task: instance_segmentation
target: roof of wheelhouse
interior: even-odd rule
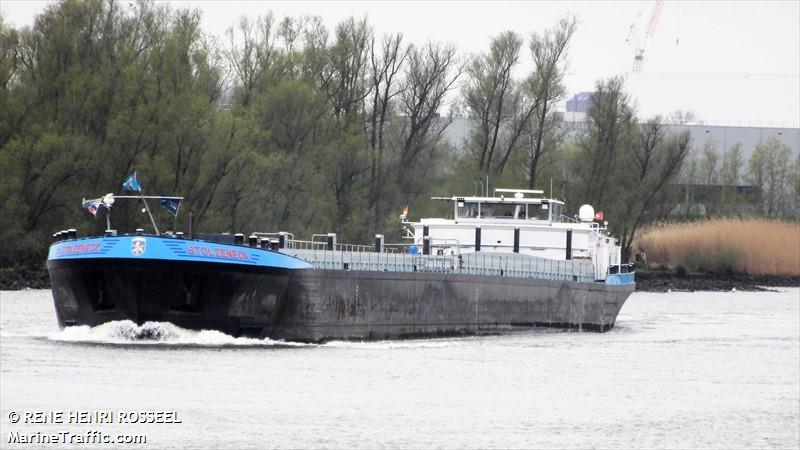
[[[564,202],[553,199],[537,197],[524,197],[525,194],[541,195],[544,191],[538,190],[510,189],[506,189],[496,188],[494,194],[500,193],[500,196],[491,197],[477,196],[463,196],[441,197],[430,197],[434,200],[466,202],[491,203],[528,204],[564,204]],[[502,194],[511,194],[507,196]]]

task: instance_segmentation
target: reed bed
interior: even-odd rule
[[[800,276],[800,223],[751,218],[753,219],[714,219],[702,222],[666,224],[652,227],[643,231],[636,242],[634,251],[644,250],[649,268],[663,266],[674,269],[682,267],[689,270],[722,273],[744,273],[764,275]]]

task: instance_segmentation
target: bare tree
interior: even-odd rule
[[[622,213],[617,218],[620,223],[619,232],[624,260],[629,258],[636,234],[640,227],[650,219],[653,212],[659,209],[655,203],[667,184],[679,174],[682,164],[691,149],[691,141],[689,131],[684,131],[676,135],[665,135],[660,117],[655,117],[636,129],[637,134],[631,155],[633,164],[626,165],[630,180],[620,181],[627,186],[636,186],[636,189],[627,189],[617,193],[618,205],[623,205]]]
[[[725,214],[730,215],[735,215],[740,212],[740,208],[736,208],[737,186],[742,176],[743,159],[741,148],[741,143],[737,143],[724,151],[722,155],[719,173],[720,191],[720,197],[719,202],[721,211]]]
[[[765,217],[779,217],[783,215],[786,204],[787,185],[786,181],[790,177],[791,149],[772,136],[765,142],[757,145],[749,161],[749,181],[758,188],[762,213]]]
[[[741,143],[737,143],[724,151],[722,158],[722,162],[720,172],[720,180],[721,184],[729,186],[736,186],[739,182],[742,175],[743,159],[741,147]]]
[[[303,57],[301,61],[300,74],[302,79],[311,80],[316,84],[321,91],[326,91],[332,80],[332,73],[330,61],[329,42],[328,44],[329,34],[320,16],[313,16],[308,18],[305,30],[303,36],[304,47],[303,48]]]
[[[499,138],[511,119],[515,116],[519,107],[519,96],[518,89],[512,78],[512,70],[519,60],[519,53],[523,39],[515,32],[507,31],[491,39],[489,53],[472,57],[465,69],[468,79],[464,92],[464,99],[471,116],[475,117],[478,123],[473,140],[473,148],[481,170],[487,172],[491,171],[492,161]]]
[[[382,214],[380,200],[387,179],[385,175],[385,127],[391,111],[390,107],[395,97],[399,95],[402,91],[398,84],[398,78],[409,51],[409,47],[403,45],[403,37],[401,33],[385,36],[380,45],[380,49],[376,48],[376,39],[372,38],[370,49],[370,81],[372,85],[372,97],[368,128],[370,153],[370,179],[369,208],[371,212],[373,228],[377,228],[379,219]]]
[[[704,145],[701,151],[701,158],[700,162],[703,178],[703,182],[707,185],[714,185],[718,183],[719,179],[718,163],[719,159],[719,153],[712,141],[708,140]]]
[[[787,209],[787,216],[796,219],[794,220],[800,219],[800,155],[796,155],[792,157],[793,161],[789,170],[789,174],[787,178],[788,182],[787,190],[789,195],[789,203]]]
[[[403,88],[400,95],[401,111],[405,116],[402,130],[403,142],[399,159],[399,165],[406,180],[416,161],[426,151],[432,151],[441,138],[441,135],[452,120],[441,120],[439,112],[446,94],[450,90],[461,73],[462,69],[457,60],[455,47],[432,43],[420,47],[412,47],[408,55],[408,61],[405,67]]]
[[[0,116],[4,118],[0,123],[0,148],[6,143],[24,115],[22,106],[13,104],[10,95],[10,89],[18,80],[18,71],[20,63],[20,53],[18,32],[4,23],[4,18],[0,13]]]
[[[625,154],[630,145],[634,121],[634,116],[630,105],[628,96],[624,91],[624,81],[620,76],[605,80],[599,81],[587,115],[588,131],[585,137],[581,142],[586,154],[586,160],[584,166],[584,191],[581,201],[589,201],[597,205],[605,200],[609,184],[609,179],[615,175],[616,164],[619,154]]]
[[[697,117],[693,111],[677,110],[667,115],[665,122],[668,123],[678,125],[684,125],[693,123],[697,121]]]
[[[330,51],[331,57],[331,68],[333,72],[333,81],[328,88],[328,95],[333,107],[334,116],[345,126],[358,124],[364,101],[369,95],[372,87],[367,80],[366,72],[373,33],[365,19],[357,21],[352,17],[337,25],[335,36],[335,43]]]
[[[274,77],[278,74],[280,63],[280,51],[276,45],[277,34],[274,16],[270,13],[263,17],[259,17],[254,21],[243,16],[236,28],[231,27],[227,31],[230,44],[226,54],[229,65],[233,72],[235,86],[234,99],[237,104],[246,107],[250,105],[253,96],[258,90],[263,89],[266,81],[263,77]]]
[[[551,118],[555,106],[565,93],[565,89],[563,85],[563,60],[569,43],[574,35],[577,25],[577,19],[573,17],[564,17],[557,25],[541,34],[532,33],[530,48],[536,69],[528,81],[531,94],[534,99],[533,118],[531,125],[532,138],[529,159],[529,189],[533,189],[535,185],[538,166],[544,153],[551,150],[544,146],[546,134],[553,129],[554,122]],[[503,161],[504,166],[507,157]]]

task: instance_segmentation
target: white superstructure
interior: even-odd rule
[[[605,280],[610,267],[621,265],[621,253],[617,240],[607,234],[606,222],[598,222],[590,205],[582,206],[578,218],[570,218],[562,214],[564,203],[558,200],[539,197],[543,191],[515,189],[496,189],[494,197],[436,197],[432,199],[453,202],[453,218],[424,218],[417,222],[405,222],[413,236],[416,245],[432,254],[466,254],[474,252],[499,253],[517,253],[561,261],[566,260],[582,260],[593,262],[596,280]]]

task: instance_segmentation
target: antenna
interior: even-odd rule
[[[541,190],[534,190],[518,189],[496,188],[494,189],[495,193],[513,193],[542,194],[545,193]]]

